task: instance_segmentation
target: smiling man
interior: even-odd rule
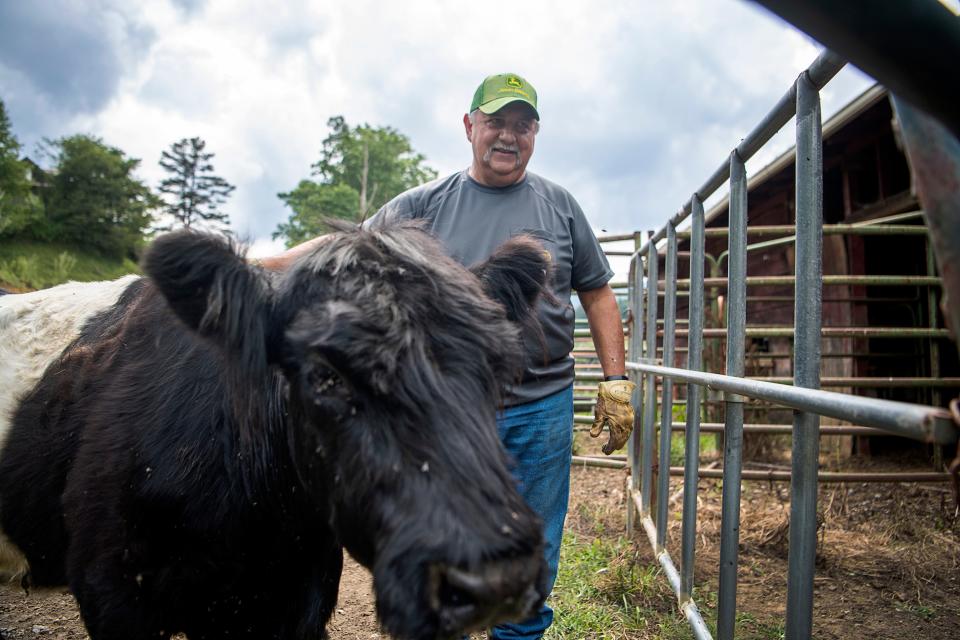
[[[574,345],[574,310],[569,299],[575,289],[584,307],[605,378],[600,387],[592,436],[598,437],[606,425],[610,436],[603,449],[608,455],[623,446],[633,426],[632,385],[624,375],[624,341],[618,305],[608,282],[613,273],[577,201],[562,187],[526,170],[533,153],[540,126],[537,91],[516,73],[488,76],[477,89],[463,123],[474,157],[468,169],[404,192],[383,206],[366,224],[373,225],[396,219],[419,218],[446,246],[451,255],[466,266],[483,261],[504,241],[517,234],[535,235],[549,253],[554,267],[552,290],[559,303],[542,302],[537,310],[543,334],[530,330],[525,337],[525,368],[522,379],[509,389],[497,421],[501,439],[515,463],[514,472],[522,495],[544,520],[550,588],[555,580],[568,498],[572,443],[574,359],[570,356]],[[540,638],[553,619],[553,612],[547,604],[536,617],[518,624],[498,626],[490,631],[490,638]]]

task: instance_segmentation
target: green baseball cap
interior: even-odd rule
[[[484,113],[489,115],[499,110],[511,102],[520,101],[525,102],[533,108],[537,120],[541,119],[537,108],[537,93],[533,86],[520,76],[508,73],[488,76],[477,89],[473,97],[470,110],[480,109]]]

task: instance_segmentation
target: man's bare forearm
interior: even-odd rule
[[[604,376],[625,375],[624,338],[620,313],[615,294],[607,284],[596,289],[579,291],[578,295],[586,313],[594,343]]]
[[[264,268],[269,270],[282,271],[288,269],[296,260],[312,251],[323,242],[325,241],[325,236],[318,236],[293,247],[279,254],[256,259],[255,262]]]

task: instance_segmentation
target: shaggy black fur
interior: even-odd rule
[[[20,405],[0,464],[0,522],[11,539],[28,555],[34,584],[71,584],[92,639],[165,638],[181,630],[191,638],[321,638],[336,600],[344,546],[373,572],[380,623],[398,638],[445,638],[504,619],[525,616],[544,599],[541,523],[516,493],[494,425],[498,389],[515,375],[520,348],[517,325],[506,318],[525,319],[546,281],[548,265],[534,241],[518,239],[476,270],[479,279],[444,255],[439,245],[416,227],[339,232],[273,283],[221,239],[190,233],[171,234],[155,241],[143,264],[150,279],[132,285],[116,306],[92,320]]]

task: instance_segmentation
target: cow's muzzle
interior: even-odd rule
[[[488,564],[475,571],[438,564],[429,566],[427,595],[429,604],[437,616],[440,638],[487,628],[500,623],[526,619],[538,611],[546,596],[543,580],[544,562],[526,558],[500,561]]]

